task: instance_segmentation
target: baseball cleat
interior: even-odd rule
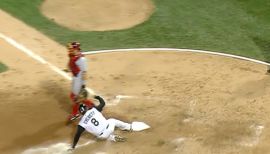
[[[120,135],[115,135],[114,139],[116,143],[117,142],[125,142],[126,140],[126,138],[124,137],[118,136]]]

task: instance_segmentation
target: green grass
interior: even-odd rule
[[[6,66],[0,62],[0,73],[6,71],[8,69],[7,66]]]
[[[270,20],[269,16],[270,12],[270,0],[228,0],[224,1],[218,0],[157,0],[153,0],[156,6],[155,12],[148,21],[130,29],[104,32],[82,32],[69,30],[54,23],[43,16],[38,9],[43,0],[1,0],[0,4],[0,8],[39,30],[53,39],[63,44],[72,40],[77,40],[81,42],[84,50],[97,50],[104,49],[127,48],[154,47],[186,48],[219,51],[249,57],[266,61],[270,61]]]

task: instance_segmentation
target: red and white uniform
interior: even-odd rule
[[[78,113],[79,103],[76,103],[75,100],[80,91],[82,87],[82,86],[86,84],[86,82],[83,78],[83,77],[82,73],[87,71],[87,64],[86,59],[81,53],[77,55],[69,55],[70,59],[68,65],[69,69],[71,70],[72,76],[72,84],[70,97],[73,103],[74,103],[72,107],[72,113],[70,117],[68,118],[70,118],[77,115]],[[94,104],[91,102],[89,104],[85,103],[88,107],[89,105],[90,104]]]
[[[87,81],[83,80],[82,74],[87,71],[87,62],[85,57],[81,54],[74,56],[70,56],[70,59],[68,64],[73,76],[72,81],[72,94],[75,95],[74,97],[79,94],[80,91],[82,86],[86,84],[86,82]]]

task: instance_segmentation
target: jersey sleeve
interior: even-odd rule
[[[77,64],[81,71],[82,71],[86,72],[87,70],[87,59],[84,57],[82,57],[78,59]]]
[[[99,100],[100,104],[98,106],[94,107],[100,112],[102,111],[105,105],[105,102],[103,98],[99,96],[95,96],[95,99]]]

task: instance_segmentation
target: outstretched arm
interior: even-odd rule
[[[72,146],[72,149],[74,149],[76,145],[79,140],[80,137],[83,132],[84,132],[85,128],[81,127],[83,126],[78,125],[76,135],[75,134]]]
[[[100,104],[94,108],[98,109],[97,110],[101,112],[104,106],[105,106],[105,102],[103,98],[99,96],[95,96],[94,98],[98,100],[99,100]]]

